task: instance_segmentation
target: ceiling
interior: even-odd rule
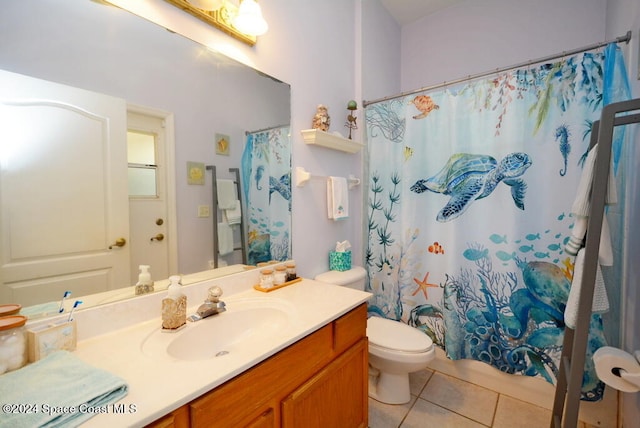
[[[418,20],[423,17],[448,7],[464,0],[380,0],[383,5],[401,26]]]

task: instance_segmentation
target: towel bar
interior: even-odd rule
[[[296,187],[302,187],[306,185],[307,181],[313,178],[327,179],[329,176],[314,175],[305,170],[303,167],[296,167]],[[361,183],[360,179],[355,177],[354,175],[350,174],[347,179],[349,190],[357,186]]]

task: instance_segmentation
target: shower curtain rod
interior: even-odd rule
[[[427,91],[488,76],[499,73],[551,60],[599,48],[607,45],[611,43],[617,43],[624,42],[628,44],[631,39],[632,33],[630,30],[624,35],[611,40],[597,43],[580,48],[544,57],[497,69],[476,74],[450,81],[448,81],[395,95],[368,101],[363,101],[363,106],[366,107],[369,105]]]
[[[283,124],[285,125],[278,125],[266,128],[260,129],[253,131],[245,131],[245,136],[249,135],[250,134],[268,131],[284,127],[289,126],[288,124]]]

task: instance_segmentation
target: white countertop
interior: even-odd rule
[[[277,333],[268,340],[256,344],[249,349],[210,359],[198,361],[169,361],[145,355],[141,350],[144,339],[160,328],[160,311],[158,306],[157,317],[96,336],[79,341],[75,354],[87,363],[121,377],[128,383],[128,395],[117,403],[132,411],[124,414],[106,413],[97,415],[87,421],[84,427],[142,426],[155,420],[211,390],[351,310],[369,299],[370,293],[305,279],[301,282],[267,293],[260,292],[248,287],[231,295],[221,297],[230,309],[234,300],[253,297],[282,299],[294,307],[294,321],[286,330]],[[188,323],[185,330],[204,322],[216,323],[216,315],[196,323]],[[201,301],[190,299],[189,308],[191,314]],[[182,332],[162,334],[180,334]]]

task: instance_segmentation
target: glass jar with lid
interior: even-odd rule
[[[286,281],[286,267],[281,265],[275,268],[274,279],[274,284],[276,285],[280,285],[285,283]]]
[[[268,289],[273,287],[274,283],[274,277],[273,270],[271,269],[264,269],[260,271],[260,286],[264,289]]]
[[[25,325],[28,317],[18,315],[0,317],[0,374],[21,368],[27,363],[27,335]]]
[[[292,262],[290,262],[285,265],[286,267],[286,281],[291,281],[297,278],[296,269],[296,264]]]

